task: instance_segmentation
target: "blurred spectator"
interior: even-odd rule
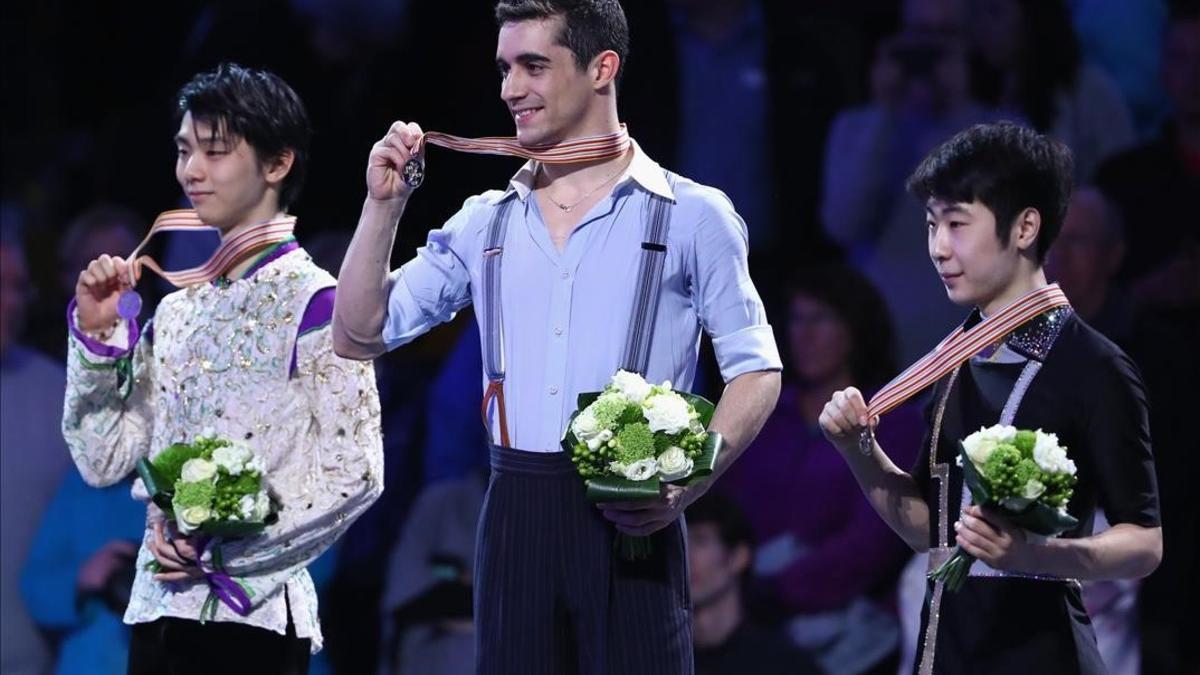
[[[943,285],[929,267],[922,206],[905,192],[904,179],[928,151],[962,129],[976,123],[998,121],[1001,115],[972,99],[964,29],[955,24],[961,14],[952,0],[907,0],[903,18],[914,22],[879,45],[871,72],[872,102],[840,112],[832,124],[825,151],[821,219],[827,234],[846,249],[852,262],[879,288],[892,314],[903,319],[896,325],[900,360],[907,364],[924,354],[962,320],[962,312],[947,299]]]
[[[1194,345],[1200,344],[1200,226],[1190,199],[1200,193],[1200,5],[1179,2],[1169,21],[1162,62],[1162,79],[1172,106],[1172,118],[1159,139],[1112,158],[1101,168],[1096,183],[1117,206],[1128,226],[1127,253],[1118,278],[1128,285],[1140,311],[1138,325],[1152,318],[1170,328],[1165,337],[1155,335],[1140,352],[1130,352],[1143,370],[1150,397],[1155,454],[1164,524],[1164,561],[1157,571],[1145,580],[1141,588],[1142,670],[1146,675],[1200,671],[1200,645],[1185,627],[1188,609],[1200,605],[1200,587],[1194,579],[1200,560],[1200,509],[1193,495],[1200,468],[1195,458],[1194,421],[1200,398],[1194,385],[1200,362]]]
[[[481,368],[482,362],[479,328],[473,317],[467,317],[463,328],[452,350],[443,362],[429,389],[429,401],[425,413],[426,435],[424,455],[424,480],[426,484],[446,479],[457,479],[479,470],[487,471],[489,466],[488,440],[484,425],[473,423],[479,417],[482,398]],[[462,423],[446,424],[449,419],[462,420]]]
[[[1123,228],[1119,215],[1101,192],[1091,187],[1080,187],[1072,195],[1068,211],[1058,237],[1048,256],[1047,271],[1048,278],[1059,283],[1070,300],[1073,308],[1087,323],[1127,350],[1133,348],[1129,343],[1134,326],[1134,307],[1129,297],[1115,283],[1114,277],[1121,264],[1125,249]]]
[[[1085,607],[1094,629],[1101,657],[1110,675],[1139,675],[1141,671],[1139,621],[1137,608],[1139,579],[1118,579],[1101,581],[1090,581],[1082,583],[1082,594]],[[1094,533],[1100,533],[1110,527],[1102,509],[1098,509],[1095,516]]]
[[[63,324],[63,309],[75,293],[75,287],[80,273],[93,260],[103,254],[126,257],[132,252],[149,228],[149,222],[125,206],[102,204],[90,207],[76,216],[67,224],[58,241],[56,267],[55,286],[38,305],[32,318],[37,329],[34,338],[43,351],[65,360],[66,356],[67,332]],[[148,283],[138,287],[146,302],[142,316],[152,315],[159,294],[153,292],[152,284]]]
[[[709,491],[686,510],[688,545],[689,574],[693,609],[693,633],[696,675],[741,675],[745,673],[760,675],[815,675],[821,672],[808,655],[795,648],[781,633],[756,625],[747,618],[742,589],[753,563],[754,553],[750,526],[737,503],[717,491]]]
[[[1083,59],[1101,68],[1114,80],[1129,107],[1137,137],[1147,138],[1156,132],[1166,112],[1167,101],[1158,77],[1164,33],[1168,15],[1168,2],[1164,0],[1141,0],[1137,2],[1126,0],[1068,0]]]
[[[1163,308],[1195,310],[1200,303],[1200,225],[1188,197],[1200,193],[1200,10],[1193,6],[1189,11],[1180,11],[1172,17],[1166,39],[1162,76],[1173,110],[1172,118],[1159,139],[1114,157],[1103,166],[1097,176],[1097,184],[1117,205],[1130,228],[1128,251],[1120,278],[1130,285],[1139,302]]]
[[[47,357],[19,343],[30,285],[23,250],[12,222],[0,225],[0,572],[0,673],[7,675],[41,674],[51,665],[50,647],[38,630],[21,599],[19,576],[42,514],[70,460],[60,431],[65,383],[64,368]]]
[[[1141,608],[1146,659],[1140,670],[1149,673],[1179,673],[1192,641],[1181,631],[1175,615],[1182,596],[1196,592],[1190,579],[1195,569],[1199,509],[1190,494],[1195,483],[1193,412],[1199,403],[1187,374],[1200,371],[1193,344],[1178,322],[1151,307],[1138,307],[1115,278],[1124,248],[1120,218],[1112,204],[1095,188],[1086,187],[1076,190],[1058,239],[1047,260],[1047,275],[1061,284],[1081,318],[1118,344],[1136,361],[1146,383],[1151,407],[1151,424],[1162,511],[1172,516],[1163,528],[1164,550],[1171,551],[1162,564],[1141,586]],[[1123,626],[1128,596],[1136,595],[1136,585],[1099,585],[1093,593],[1095,608],[1106,613],[1105,617],[1093,617],[1099,639],[1102,628],[1112,633],[1101,640],[1102,651],[1111,669],[1138,669],[1136,628]]]
[[[847,91],[858,78],[848,43],[854,42],[849,25],[820,3],[797,3],[785,0],[644,0],[625,3],[637,49],[631,55],[620,98],[623,117],[635,138],[666,167],[726,192],[747,224],[750,246],[760,278],[769,278],[773,266],[789,263],[776,254],[781,250],[813,259],[825,252],[812,205],[816,202],[820,171],[819,158],[825,131],[834,111],[848,99]]]
[[[101,489],[86,486],[78,472],[70,471],[64,478],[45,513],[24,565],[21,582],[22,595],[38,627],[53,636],[58,647],[54,672],[63,675],[116,675],[126,672],[130,632],[122,620],[132,587],[137,550],[145,530],[146,506],[130,497],[133,475],[118,483]]]
[[[417,498],[391,556],[381,608],[384,631],[381,673],[396,675],[468,675],[475,672],[475,660],[472,598],[476,528],[488,480],[488,472],[486,466],[460,478],[438,482],[425,489]]]
[[[754,443],[721,479],[718,487],[737,499],[747,513],[756,535],[755,585],[769,609],[790,621],[790,634],[795,642],[813,651],[824,670],[837,673],[892,672],[900,630],[890,602],[897,573],[909,550],[871,508],[846,464],[818,429],[818,416],[833,392],[854,384],[869,395],[896,373],[890,318],[878,294],[866,279],[849,268],[837,266],[805,270],[793,283],[786,316],[787,377],[778,405]],[[890,412],[877,431],[881,444],[899,466],[908,467],[915,459],[923,430],[921,415],[914,403]]]
[[[1073,152],[1076,178],[1082,181],[1090,180],[1103,159],[1135,143],[1131,115],[1119,89],[1109,76],[1096,66],[1083,62],[1069,12],[1064,0],[971,0],[972,45],[981,65],[972,80],[977,96],[982,100],[1022,116],[1036,129],[1050,134],[1066,143]]]

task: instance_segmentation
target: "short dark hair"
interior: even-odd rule
[[[198,74],[179,90],[177,97],[177,122],[189,111],[195,121],[204,121],[212,127],[214,140],[226,134],[244,139],[254,150],[260,161],[275,158],[290,148],[295,158],[281,188],[280,208],[288,208],[299,195],[306,174],[311,130],[305,107],[293,89],[282,79],[269,71],[247,68],[234,63],[223,63],[214,70]]]
[[[1010,121],[988,124],[979,124],[959,133],[930,152],[906,181],[909,192],[924,202],[932,198],[953,202],[969,203],[978,200],[994,213],[996,220],[996,233],[1002,244],[1008,242],[1012,226],[1020,212],[1027,208],[1037,209],[1042,219],[1036,249],[1037,262],[1041,262],[1061,229],[1069,202],[1073,179],[1073,160],[1070,150],[1061,142]]]
[[[788,285],[787,303],[797,295],[807,296],[829,307],[849,329],[850,337],[849,365],[854,384],[868,392],[878,389],[896,374],[896,348],[892,318],[887,306],[873,283],[860,272],[843,263],[828,263],[816,266],[805,266],[794,275]],[[789,361],[794,357],[785,349],[786,357]]]
[[[691,525],[710,523],[716,526],[720,540],[727,549],[733,549],[740,545],[746,545],[752,552],[754,548],[754,535],[753,530],[743,510],[738,503],[723,493],[711,490],[704,494],[686,509],[686,521]]]
[[[618,0],[500,0],[495,7],[495,17],[498,24],[545,19],[557,16],[563,16],[563,28],[556,42],[572,51],[579,69],[584,69],[596,55],[607,50],[615,51],[620,58],[617,81],[622,74],[629,50],[629,30],[625,14]]]

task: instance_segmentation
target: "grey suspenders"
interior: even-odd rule
[[[488,430],[490,443],[492,437],[489,420],[489,408],[493,399],[497,402],[501,445],[510,448],[503,391],[505,372],[500,286],[502,254],[507,228],[508,216],[512,206],[513,199],[505,199],[495,211],[488,229],[487,243],[483,253],[481,280],[483,287],[480,328],[484,343],[483,354],[483,363],[488,385],[482,403],[482,413],[484,425]]]
[[[620,367],[627,371],[645,375],[648,367],[666,255],[666,244],[670,221],[670,201],[659,195],[651,193],[646,205],[646,227],[641,256],[634,305]],[[673,191],[676,183],[674,174],[665,172]]]
[[[671,201],[657,194],[651,194],[646,204],[645,231],[632,313],[620,365],[621,369],[645,375],[648,367],[667,249],[666,244],[670,225]],[[507,199],[495,210],[488,229],[487,244],[483,254],[482,285],[481,330],[483,342],[483,363],[488,382],[482,405],[482,416],[492,438],[489,420],[490,407],[493,399],[497,405],[501,446],[511,447],[508,433],[503,391],[505,373],[503,328],[500,295],[502,253],[513,199]],[[664,172],[673,190],[676,183],[676,175]]]

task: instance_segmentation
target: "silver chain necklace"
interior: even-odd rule
[[[555,199],[550,193],[548,188],[543,192],[552,203],[564,212],[570,212],[577,206],[599,190],[605,186],[623,171],[625,167],[621,167],[608,176],[605,180],[594,188],[590,190],[577,200],[570,204],[565,204]]]

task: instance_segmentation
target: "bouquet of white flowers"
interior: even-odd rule
[[[663,482],[686,485],[712,474],[722,443],[721,435],[706,430],[714,411],[714,405],[702,397],[674,391],[669,381],[653,386],[639,375],[622,370],[617,373],[603,391],[579,394],[578,408],[569,421],[562,443],[587,486],[587,499],[592,503],[659,498]],[[623,558],[632,561],[646,557],[651,551],[650,538],[618,534],[616,544]]]
[[[1076,466],[1053,433],[1017,429],[1006,425],[996,425],[970,434],[960,442],[961,454],[956,460],[963,470],[965,486],[969,489],[974,504],[996,508],[1013,523],[1031,533],[1042,536],[1055,536],[1075,527],[1079,522],[1066,511],[1076,480]],[[944,581],[949,590],[958,590],[975,559],[957,546],[950,558],[929,574],[929,579]]]
[[[219,547],[215,546],[216,538],[228,539],[256,535],[277,520],[276,510],[268,494],[264,479],[263,461],[248,448],[217,437],[214,433],[205,431],[190,443],[179,443],[169,446],[151,460],[140,458],[136,468],[152,500],[176,526],[181,535],[200,534],[204,540],[203,551],[212,551],[211,564],[203,571],[210,586],[210,596],[201,613],[201,621],[213,616],[218,598],[242,615],[249,612],[249,590],[224,572]],[[156,561],[151,563],[152,571],[159,571]]]

